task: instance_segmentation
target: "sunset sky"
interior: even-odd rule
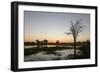
[[[24,11],[24,38],[25,42],[31,42],[36,40],[40,40],[41,41],[45,39],[46,39],[50,42],[56,42],[58,40],[61,42],[72,42],[73,40],[73,39],[72,35],[66,35],[65,32],[69,32],[70,24],[70,22],[71,20],[75,22],[77,20],[82,19],[81,23],[83,24],[81,24],[83,27],[82,32],[80,34],[77,40],[79,41],[83,41],[91,39],[90,38],[90,15],[88,14],[71,13],[66,13],[50,12],[45,12],[29,11]]]

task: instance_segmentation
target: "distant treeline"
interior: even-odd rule
[[[72,46],[74,44],[72,43],[65,43],[61,42],[58,40],[55,42],[48,42],[48,40],[41,41],[37,40],[34,42],[35,41],[31,42],[24,42],[25,47],[26,46],[31,45],[39,45],[37,44],[44,45],[65,45]],[[76,46],[79,46],[84,43],[88,41],[89,43],[90,41],[88,39],[87,41],[79,42],[75,43],[78,45]]]

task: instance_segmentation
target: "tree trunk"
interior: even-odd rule
[[[74,58],[76,58],[76,37],[74,37]]]

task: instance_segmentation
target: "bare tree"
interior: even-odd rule
[[[73,35],[74,43],[74,57],[76,57],[76,46],[77,38],[79,34],[82,30],[83,27],[79,24],[81,24],[81,19],[74,22],[72,20],[71,23],[70,29],[68,33],[65,33],[69,35],[69,34]]]

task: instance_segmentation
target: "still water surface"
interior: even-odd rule
[[[54,54],[48,54],[44,51],[41,51],[35,54],[32,54],[24,57],[24,61],[26,62],[33,61],[42,61],[55,60],[66,60],[70,58],[71,57],[72,57],[73,52],[74,54],[74,49],[62,49],[64,50],[59,50],[53,51],[56,53]],[[77,50],[77,55],[81,55],[82,54],[80,50]]]

